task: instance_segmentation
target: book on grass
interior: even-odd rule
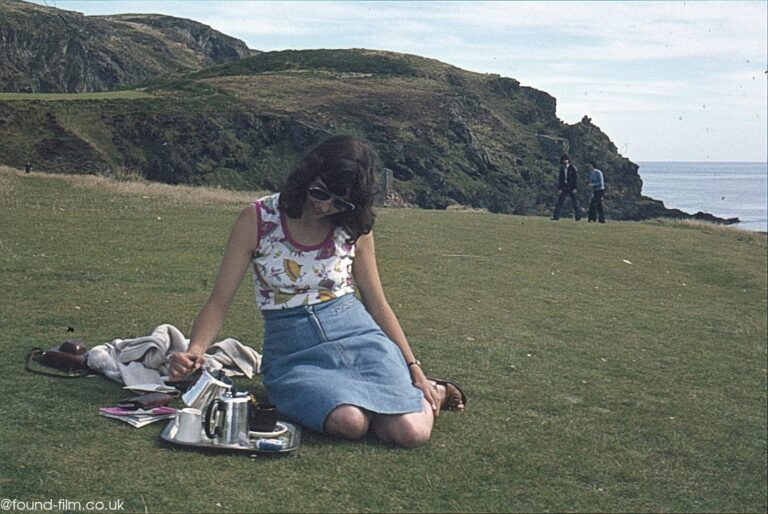
[[[168,394],[175,396],[179,394],[179,390],[177,388],[163,384],[149,383],[143,384],[137,384],[126,386],[123,388],[129,390],[136,392],[160,392]]]
[[[176,416],[176,409],[170,407],[164,406],[154,408],[150,410],[140,410],[142,409],[131,410],[118,407],[104,407],[99,409],[99,415],[122,421],[138,428],[154,422],[172,418]]]

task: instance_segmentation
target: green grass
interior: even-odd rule
[[[227,232],[245,199],[219,199],[186,189],[174,196],[168,186],[136,192],[111,187],[107,182],[0,171],[0,272],[3,358],[0,382],[5,399],[0,426],[0,497],[23,500],[125,501],[125,512],[462,512],[555,511],[606,512],[766,512],[766,293],[766,236],[696,224],[624,222],[601,225],[469,212],[381,210],[376,229],[379,266],[386,291],[418,355],[430,373],[455,379],[467,388],[468,411],[441,415],[430,444],[415,450],[395,449],[372,440],[346,443],[306,432],[299,454],[277,460],[203,453],[166,446],[159,438],[162,424],[136,429],[96,415],[97,407],[112,404],[124,394],[119,386],[102,377],[66,381],[25,373],[22,358],[31,346],[49,347],[73,335],[94,344],[147,334],[160,323],[173,323],[186,333],[212,285]],[[260,349],[262,322],[252,303],[252,285],[242,285],[222,332]],[[260,391],[260,380],[242,383]]]
[[[123,91],[97,92],[87,93],[0,93],[0,101],[28,101],[32,100],[43,101],[70,101],[93,100],[127,100],[152,98],[152,95],[140,91],[132,90],[125,90]]]
[[[358,49],[344,50],[332,50],[321,49],[300,51],[290,50],[262,53],[246,58],[210,67],[190,75],[194,78],[205,78],[221,76],[244,75],[289,70],[328,70],[341,73],[365,73],[381,75],[416,76],[417,70],[400,56],[396,58],[384,52],[364,51]]]

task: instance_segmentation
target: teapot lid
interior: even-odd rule
[[[228,401],[235,401],[239,402],[244,401],[248,401],[249,397],[247,392],[235,392],[227,391],[222,395],[222,399]]]

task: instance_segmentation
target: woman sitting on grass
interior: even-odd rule
[[[375,157],[368,145],[347,135],[332,137],[310,151],[289,176],[281,193],[259,199],[241,212],[229,236],[218,277],[208,302],[195,319],[188,351],[171,356],[171,379],[179,379],[201,367],[206,349],[216,337],[245,272],[250,266],[254,277],[257,303],[265,318],[262,371],[270,401],[276,405],[281,415],[320,432],[356,440],[370,431],[382,440],[410,448],[427,442],[440,409],[463,410],[467,398],[458,386],[450,382],[427,377],[416,359],[396,317],[386,299],[378,274],[372,233]]]

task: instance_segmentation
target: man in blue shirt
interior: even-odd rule
[[[605,190],[604,178],[601,170],[597,169],[596,165],[594,161],[587,162],[587,170],[589,174],[589,181],[593,194],[589,205],[588,216],[588,222],[595,222],[596,220],[600,223],[605,223],[604,210],[602,202]]]

